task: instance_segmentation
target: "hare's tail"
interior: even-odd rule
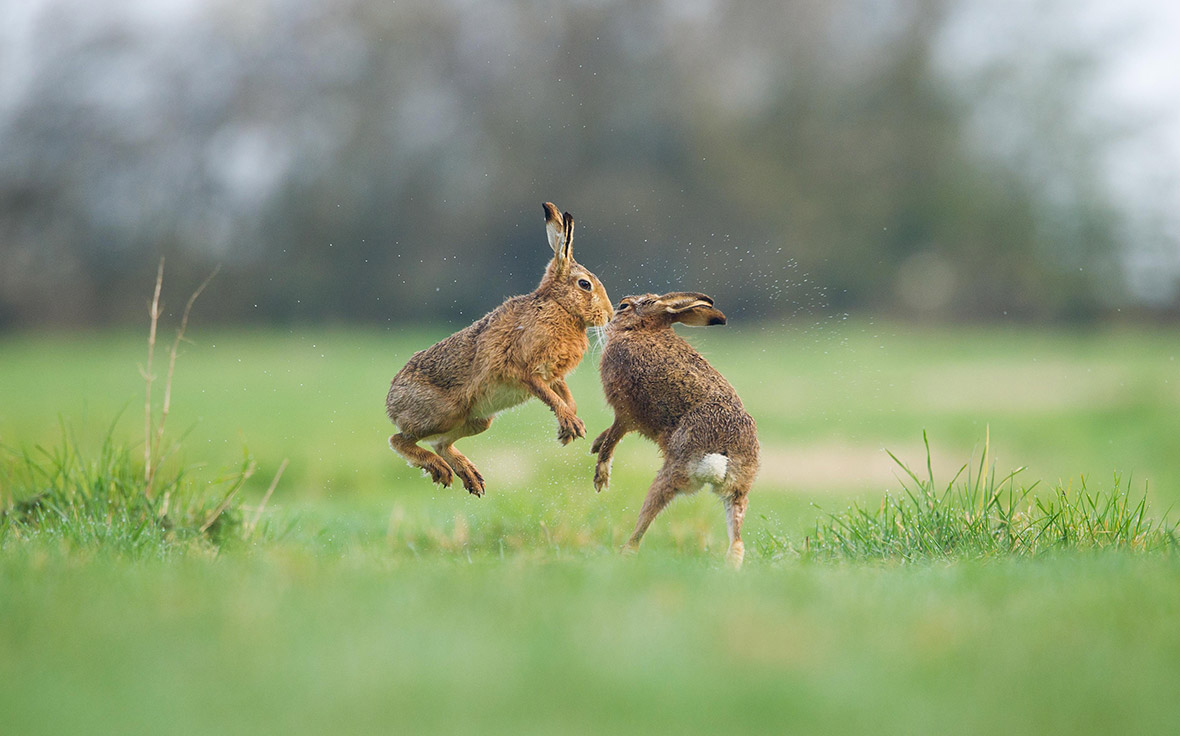
[[[710,483],[716,486],[720,485],[725,479],[730,459],[725,455],[718,453],[710,453],[703,456],[692,470],[692,475],[701,482]]]

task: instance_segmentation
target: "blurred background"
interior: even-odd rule
[[[749,319],[784,319],[818,311],[921,320],[1087,322],[1109,318],[1174,319],[1180,312],[1180,7],[1168,2],[934,0],[725,3],[713,0],[534,2],[302,0],[0,0],[0,329],[142,323],[158,258],[165,254],[174,283],[196,283],[217,263],[224,267],[201,311],[202,322],[325,323],[465,322],[536,283],[547,258],[540,202],[552,199],[578,219],[575,255],[602,278],[613,296],[668,287],[701,289]]]

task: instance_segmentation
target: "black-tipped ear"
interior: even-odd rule
[[[727,320],[724,314],[711,306],[700,304],[685,310],[676,312],[672,316],[672,321],[692,326],[710,326],[727,324]]]
[[[724,314],[713,307],[714,302],[711,298],[704,294],[693,292],[673,292],[660,297],[658,302],[671,317],[671,322],[679,322],[693,326],[706,326],[726,324],[726,318]]]
[[[574,220],[572,216],[568,211],[563,214],[563,219],[565,242],[563,258],[572,260],[572,240],[574,229]]]

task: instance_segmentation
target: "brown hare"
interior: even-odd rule
[[[471,494],[482,496],[486,487],[482,476],[471,462],[452,445],[456,440],[486,431],[497,412],[520,404],[535,395],[555,413],[559,425],[558,438],[564,445],[585,434],[585,426],[576,414],[576,405],[564,377],[579,364],[588,346],[587,327],[604,325],[611,317],[611,301],[599,280],[572,257],[573,217],[547,201],[544,206],[547,237],[554,254],[538,287],[530,294],[510,298],[480,320],[425,350],[415,353],[393,379],[386,401],[387,415],[400,431],[389,438],[389,446],[412,465],[429,473],[433,481],[449,488],[455,472]],[[418,446],[420,440],[431,444],[435,453]]]
[[[708,483],[722,499],[726,512],[729,541],[728,560],[739,567],[745,554],[740,532],[748,501],[747,495],[757,472],[759,447],[755,422],[745,410],[735,388],[688,343],[671,329],[675,322],[699,326],[726,324],[726,317],[713,306],[713,300],[704,294],[677,292],[660,295],[627,296],[619,304],[606,330],[607,341],[601,360],[601,376],[605,395],[615,414],[614,423],[593,442],[592,452],[599,454],[593,483],[599,492],[608,485],[613,453],[622,436],[636,430],[658,444],[665,461],[649,489],[627,549],[635,551],[652,520],[677,494],[695,492]]]

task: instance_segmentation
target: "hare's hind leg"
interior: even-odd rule
[[[415,444],[420,438],[404,433],[400,433],[390,436],[389,443],[390,448],[401,456],[412,466],[423,470],[430,474],[432,481],[448,488],[452,482],[452,469],[443,458]]]
[[[688,488],[689,482],[685,473],[677,466],[665,463],[654,480],[644,501],[634,532],[624,548],[624,552],[633,553],[637,551],[642,538],[652,521],[678,493]]]
[[[757,453],[753,454],[739,451],[731,456],[731,462],[725,483],[715,487],[723,502],[726,514],[727,528],[730,545],[727,554],[727,560],[734,568],[740,568],[744,558],[744,544],[741,538],[741,529],[748,506],[748,495],[755,479],[758,468]]]
[[[484,479],[477,469],[466,457],[450,444],[435,444],[436,451],[453,469],[462,481],[465,489],[470,493],[478,497],[483,497],[485,490],[485,484]]]
[[[748,507],[748,488],[744,488],[739,491],[733,493],[722,498],[726,514],[727,528],[730,545],[727,554],[727,560],[734,568],[740,568],[744,558],[744,544],[739,533]]]
[[[461,453],[453,446],[454,442],[463,437],[469,436],[483,432],[490,426],[492,418],[470,418],[460,429],[447,434],[434,445],[436,451],[454,470],[462,480],[465,488],[470,493],[481,498],[485,491],[484,479],[474,465]]]
[[[448,488],[452,482],[452,469],[443,458],[418,445],[419,440],[436,440],[453,430],[464,421],[464,410],[452,397],[428,383],[419,380],[406,368],[393,379],[386,401],[387,415],[400,431],[389,438],[389,446],[412,466],[426,471],[434,482]]]

